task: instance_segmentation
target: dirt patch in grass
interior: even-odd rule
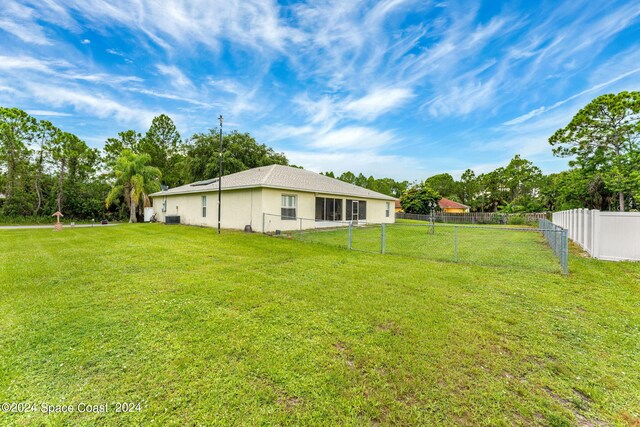
[[[285,408],[286,411],[289,412],[293,410],[297,407],[303,403],[302,399],[297,397],[291,397],[281,396],[277,399],[277,403]]]
[[[606,425],[599,420],[591,420],[585,417],[576,406],[576,403],[557,394],[547,387],[545,387],[544,391],[563,407],[571,412],[575,418],[577,427],[600,427]],[[586,410],[591,402],[589,397],[575,389],[572,390],[576,395],[584,404]]]
[[[581,391],[573,387],[573,391],[576,395],[579,400],[580,404],[579,405],[581,408],[588,409],[592,402],[593,402],[592,399]]]
[[[384,322],[377,325],[376,329],[380,331],[388,332],[394,335],[402,335],[402,330],[400,326],[395,322],[391,320],[389,320]]]
[[[452,418],[454,418],[455,425],[460,426],[471,426],[475,425],[471,417],[466,413],[462,415],[456,415]]]
[[[344,360],[346,364],[350,369],[354,369],[355,368],[355,364],[353,358],[350,354],[346,345],[344,342],[339,341],[335,345],[334,343],[334,347],[338,352]]]
[[[282,408],[287,412],[291,412],[304,403],[301,397],[293,396],[282,387],[278,385],[268,378],[263,376],[254,377],[254,381],[261,386],[271,390],[275,395],[275,403]]]
[[[624,411],[621,415],[622,420],[630,427],[640,427],[640,417],[634,416]]]

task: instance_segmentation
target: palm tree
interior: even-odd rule
[[[160,190],[159,180],[161,176],[161,172],[158,168],[146,165],[150,162],[150,156],[146,154],[137,155],[130,150],[124,150],[116,161],[113,166],[113,173],[116,179],[114,184],[105,201],[107,209],[120,195],[124,195],[125,201],[130,211],[130,223],[137,223],[136,210],[142,199],[143,205],[148,205],[148,194]]]

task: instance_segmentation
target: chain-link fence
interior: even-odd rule
[[[540,220],[539,227],[521,227],[460,225],[437,223],[432,223],[356,224],[348,222],[325,222],[308,219],[284,220],[274,215],[265,214],[265,233],[285,235],[295,239],[313,243],[326,244],[364,252],[398,255],[430,260],[502,267],[508,267],[553,272],[568,273],[566,230],[556,226],[546,220]]]
[[[540,219],[548,219],[551,214],[546,212],[524,213],[479,212],[465,213],[451,213],[435,210],[430,214],[415,214],[400,212],[396,212],[396,219],[403,219],[454,224],[474,224],[481,225],[485,224],[518,225],[532,225],[537,224]]]
[[[555,255],[561,261],[562,270],[564,274],[568,274],[568,230],[556,225],[547,219],[540,219],[538,226],[547,242]]]

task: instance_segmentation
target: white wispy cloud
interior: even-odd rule
[[[58,111],[44,110],[28,110],[27,112],[32,115],[35,116],[57,117],[67,117],[72,116],[72,114]]]
[[[576,69],[590,65],[590,61],[604,49],[616,35],[628,28],[640,15],[640,6],[632,1],[614,8],[605,3],[589,3],[588,7],[582,2],[565,2],[554,6],[546,5],[539,11],[545,18],[529,25],[525,34],[513,42],[509,49],[510,55],[505,57],[505,61],[511,62],[513,66],[517,65],[524,66],[524,71],[512,79],[524,88],[545,76],[558,72],[566,79],[571,75],[565,72],[568,65]]]
[[[288,139],[298,139],[299,137],[308,136],[316,132],[316,127],[309,125],[296,126],[292,125],[271,124],[264,127],[261,132],[265,138],[274,143]]]
[[[37,20],[39,16],[38,10],[13,0],[4,0],[2,7],[2,17],[0,17],[0,29],[1,29],[13,35],[24,42],[39,45],[51,45],[52,43],[47,36],[43,27],[38,24]]]
[[[210,86],[219,91],[233,94],[238,95],[242,94],[246,92],[246,88],[242,87],[238,82],[231,79],[216,79],[209,76],[206,80],[206,84],[210,85]]]
[[[617,76],[610,80],[593,86],[557,102],[549,106],[543,106],[535,109],[525,114],[505,122],[504,125],[509,126],[519,124],[555,109],[569,102],[582,97],[586,95],[600,90],[635,74],[640,73],[640,67],[639,67]]]
[[[448,93],[440,95],[425,104],[430,114],[435,117],[456,115],[463,116],[468,114],[478,109],[482,109],[491,104],[495,98],[496,80],[491,80],[485,83],[479,82],[471,82],[465,85],[448,88]]]
[[[67,68],[71,66],[69,63],[63,60],[50,60],[40,59],[28,56],[21,55],[17,56],[4,56],[0,55],[0,70],[32,70],[50,74],[55,72],[54,68]]]
[[[184,46],[190,45],[195,42],[214,50],[219,50],[223,38],[233,39],[238,44],[243,45],[257,51],[262,51],[266,49],[281,50],[289,40],[296,40],[301,37],[295,29],[287,26],[280,18],[278,5],[273,1],[249,0],[238,2],[212,2],[205,0],[177,0],[170,2],[159,2],[151,0],[138,0],[133,4],[127,0],[113,0],[109,2],[98,0],[70,0],[66,1],[50,0],[48,6],[44,6],[41,18],[53,24],[68,25],[70,11],[81,16],[92,24],[101,28],[120,28],[125,27],[145,35],[159,45],[167,49],[172,49],[177,44]],[[51,13],[54,8],[61,8],[68,13],[58,15]]]
[[[182,89],[187,88],[189,89],[194,87],[193,83],[177,66],[173,65],[159,64],[155,66],[160,74],[170,78],[171,85],[177,88]]]
[[[19,103],[43,112],[70,111],[91,123],[144,123],[153,112],[163,110],[177,115],[186,130],[206,126],[219,112],[249,130],[258,128],[267,142],[283,146],[311,164],[369,160],[384,170],[385,162],[409,160],[395,154],[400,144],[408,144],[426,160],[415,169],[464,168],[449,149],[465,143],[475,155],[491,155],[502,161],[518,150],[535,157],[549,151],[545,139],[586,100],[600,91],[631,87],[637,81],[639,56],[617,57],[606,70],[594,66],[608,50],[623,49],[612,42],[640,20],[640,5],[633,2],[605,3],[583,1],[541,4],[534,8],[516,8],[506,4],[488,18],[479,5],[448,2],[442,4],[413,0],[351,1],[326,0],[294,3],[258,0],[215,2],[204,0],[176,0],[168,3],[151,0],[4,0],[0,29],[4,49],[0,57],[0,89],[3,101]],[[426,136],[440,125],[440,134],[430,150],[446,150],[448,155],[425,157]],[[101,46],[125,61],[107,59],[95,49]],[[637,50],[637,42],[626,40],[630,51]],[[118,43],[126,37],[135,50]]]
[[[0,85],[0,91],[2,92],[11,93],[13,94],[17,92],[17,90],[13,87],[2,85]]]
[[[203,102],[202,102],[195,99],[181,96],[170,93],[165,93],[146,89],[134,87],[127,87],[125,90],[142,94],[154,97],[184,102],[198,106],[207,108],[211,108],[215,105]]]
[[[25,72],[33,73],[31,79],[39,80],[40,76],[46,75],[49,80],[52,76],[57,79],[61,79],[90,82],[95,84],[114,85],[121,85],[122,83],[141,82],[144,80],[136,76],[126,75],[116,75],[108,73],[87,73],[79,71],[75,64],[59,59],[47,59],[21,55],[19,56],[4,56],[0,55],[0,72],[8,73],[16,77],[22,77],[24,80],[24,74],[19,74]]]
[[[36,26],[22,24],[13,20],[5,19],[0,19],[0,29],[12,34],[22,40],[28,43],[32,43],[40,45],[51,45],[52,43],[47,37],[42,29]]]
[[[398,138],[390,131],[381,131],[371,128],[359,126],[349,126],[318,134],[312,138],[311,145],[316,148],[325,150],[349,152],[367,150],[389,145]]]
[[[325,130],[333,127],[343,120],[364,120],[371,121],[401,106],[416,95],[410,90],[405,88],[373,88],[366,95],[357,98],[353,97],[323,96],[316,100],[311,100],[308,94],[304,94],[294,99],[295,104],[301,109],[308,119],[310,124],[316,125]]]
[[[42,84],[27,83],[26,88],[32,96],[49,105],[59,107],[71,107],[79,112],[103,119],[108,118],[112,118],[121,123],[136,123],[144,127],[148,126],[153,118],[158,113],[142,108],[137,108],[106,96],[101,96],[94,93],[88,93],[80,89],[74,89]]]
[[[417,159],[407,156],[384,154],[378,152],[362,151],[355,157],[353,153],[304,151],[290,150],[284,151],[292,164],[303,165],[307,169],[317,172],[323,172],[332,171],[338,174],[348,171],[356,173],[362,173],[366,176],[383,177],[389,176],[398,179],[412,180],[419,176],[426,177],[433,172],[425,169]]]
[[[414,96],[411,90],[403,88],[381,88],[373,90],[368,94],[363,97],[346,103],[343,109],[354,117],[367,119],[371,120],[375,119],[379,116],[398,107]]]
[[[305,115],[311,124],[315,125],[319,125],[326,128],[331,127],[337,122],[336,115],[337,102],[328,96],[323,96],[319,99],[315,100],[311,100],[308,94],[303,94],[296,97],[293,101]]]
[[[133,63],[133,60],[119,50],[114,48],[109,48],[105,50],[105,51],[110,54],[122,58],[125,62],[130,64]]]
[[[272,107],[272,98],[267,94],[266,96],[260,93],[260,81],[253,81],[246,84],[230,79],[217,79],[206,77],[204,87],[199,89],[204,95],[208,103],[226,111],[229,115],[237,118],[243,114],[252,113],[254,120],[261,115],[268,115]]]
[[[93,83],[113,85],[120,85],[124,83],[136,82],[140,83],[144,81],[142,78],[136,76],[126,75],[117,75],[106,73],[83,74],[70,71],[60,76],[68,79],[84,81]]]

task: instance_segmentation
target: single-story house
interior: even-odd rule
[[[351,223],[395,223],[394,198],[332,178],[302,169],[279,165],[270,165],[223,176],[221,182],[221,227],[229,229],[244,229],[249,225],[253,231],[269,232],[339,226]],[[214,178],[150,194],[157,220],[162,222],[178,219],[181,224],[217,227],[218,219],[218,179]]]
[[[441,198],[438,204],[444,213],[468,213],[471,207],[445,198]]]
[[[403,212],[403,210],[399,199],[396,199],[395,202],[395,212],[397,213],[399,212]]]

